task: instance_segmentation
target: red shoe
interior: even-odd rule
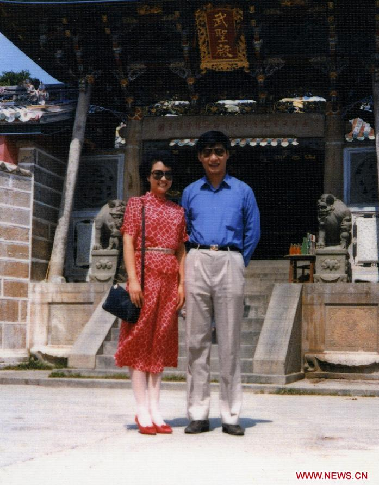
[[[166,424],[160,426],[156,425],[153,421],[153,426],[155,427],[156,433],[163,434],[171,434],[173,431],[171,427],[170,426]]]
[[[144,427],[140,425],[137,414],[135,417],[135,422],[137,423],[139,430],[140,434],[156,435],[157,432],[156,429],[155,425],[153,423],[153,426],[148,426]]]

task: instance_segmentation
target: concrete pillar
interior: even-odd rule
[[[373,73],[372,84],[373,97],[374,107],[375,131],[375,137],[376,155],[377,159],[378,181],[379,179],[379,71],[377,70]],[[378,192],[379,194],[379,187]]]
[[[127,198],[135,196],[140,196],[141,192],[139,170],[142,148],[142,142],[141,138],[142,128],[142,120],[128,120],[127,125],[125,160],[124,183],[124,198]]]
[[[330,113],[326,114],[325,139],[325,155],[324,178],[324,193],[330,193],[338,198],[343,199],[344,189],[344,176],[343,157],[344,135],[344,124],[340,114]]]
[[[91,90],[91,84],[87,84],[85,88],[80,91],[79,94],[74,124],[72,137],[70,145],[69,156],[62,198],[58,223],[55,234],[48,275],[48,282],[53,283],[60,283],[65,282],[63,275],[67,241],[72,210],[75,189],[77,178],[80,157],[84,140],[85,128],[87,119]]]

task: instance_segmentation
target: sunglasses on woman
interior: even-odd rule
[[[164,176],[168,181],[172,180],[173,176],[172,171],[155,170],[151,172],[151,174],[155,180],[159,180],[163,178]]]

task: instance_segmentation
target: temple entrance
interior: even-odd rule
[[[317,210],[317,200],[323,192],[324,150],[323,144],[319,140],[311,139],[300,139],[300,144],[296,146],[280,147],[234,147],[228,165],[229,173],[246,182],[254,190],[261,213],[261,239],[252,259],[279,259],[289,252],[290,243],[301,243],[303,237],[309,232],[316,235],[318,229]],[[182,191],[190,183],[203,175],[203,170],[193,147],[179,147],[174,150],[180,166],[178,172],[175,176],[173,187],[173,199],[180,201]],[[159,148],[168,148],[163,142],[145,144],[144,149]]]
[[[323,192],[324,151],[317,147],[307,146],[302,139],[299,145],[285,148],[271,147],[240,148],[235,151],[230,164],[229,173],[243,180],[252,187],[256,196],[261,215],[261,239],[252,259],[276,259],[288,254],[290,243],[301,243],[303,238],[308,233],[316,234],[318,230],[317,207],[317,200]]]

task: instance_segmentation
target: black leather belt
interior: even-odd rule
[[[214,245],[203,245],[194,243],[190,243],[189,246],[190,248],[199,249],[204,249],[216,251],[229,251],[227,250],[239,252],[241,253],[240,249],[234,246],[220,246],[216,244]]]

